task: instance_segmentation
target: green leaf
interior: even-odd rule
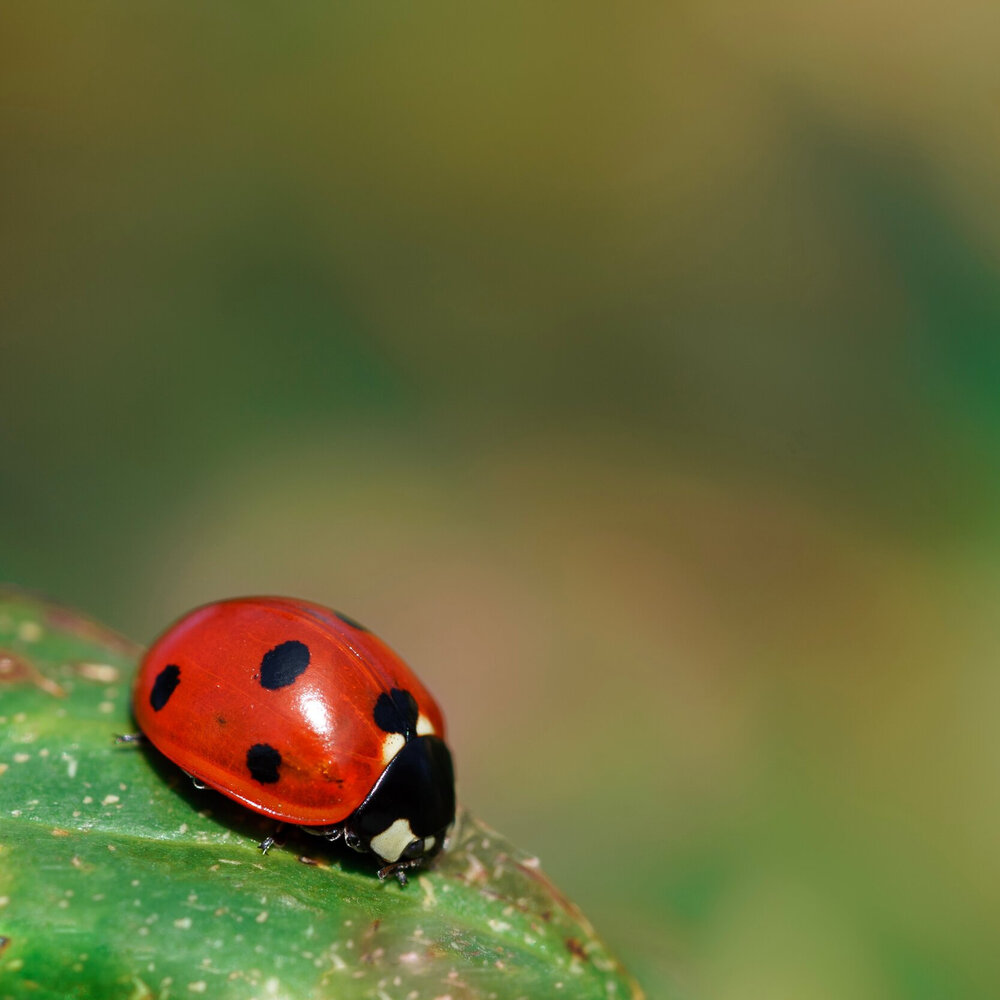
[[[642,992],[608,952],[582,914],[555,889],[532,859],[463,811],[450,850],[406,887],[378,881],[367,861],[292,830],[264,857],[256,845],[271,829],[267,822],[212,792],[198,791],[178,769],[149,748],[115,744],[114,735],[133,730],[129,707],[132,676],[140,648],[71,610],[9,588],[0,592],[0,999],[86,998],[287,998],[413,998],[639,998]]]

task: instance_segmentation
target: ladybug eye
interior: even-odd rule
[[[416,839],[409,844],[404,850],[403,857],[411,859],[422,855],[425,851],[425,843],[424,839]]]

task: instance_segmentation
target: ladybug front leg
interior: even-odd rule
[[[407,869],[415,869],[421,867],[423,860],[421,857],[416,859],[400,861],[385,866],[378,870],[377,874],[380,881],[384,881],[388,877],[395,876],[402,887],[408,885]]]

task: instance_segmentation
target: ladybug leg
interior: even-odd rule
[[[284,824],[279,823],[276,827],[273,834],[266,837],[258,844],[262,854],[267,854],[268,850],[273,846],[276,840],[276,835],[279,835],[283,828]]]
[[[413,869],[421,866],[423,859],[417,858],[415,859],[396,862],[385,866],[377,872],[379,879],[383,881],[390,876],[395,876],[399,882],[401,886],[405,886],[409,883],[406,873],[407,869]]]
[[[340,840],[344,835],[344,830],[341,825],[317,826],[310,826],[300,825],[298,829],[312,836],[320,837],[330,842],[334,842]]]
[[[130,733],[126,734],[116,734],[115,739],[115,744],[144,744],[146,740],[144,734],[140,733]]]

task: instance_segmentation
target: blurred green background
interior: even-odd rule
[[[195,603],[245,592],[292,593],[337,606],[373,626],[426,677],[448,711],[464,801],[541,860],[656,997],[672,987],[693,998],[993,998],[1000,994],[999,738],[1000,448],[1000,15],[995,3],[959,0],[946,8],[890,2],[602,4],[551,5],[5,3],[0,18],[0,448],[0,576],[74,604],[144,642]]]

